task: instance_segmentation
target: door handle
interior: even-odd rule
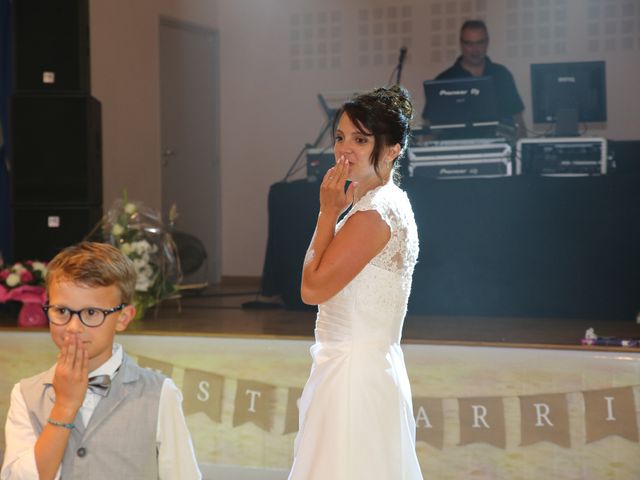
[[[170,148],[165,148],[162,152],[162,166],[165,167],[168,165],[168,157],[171,157],[175,155],[175,150],[174,150]]]

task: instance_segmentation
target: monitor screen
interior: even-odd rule
[[[466,77],[462,78],[439,80],[429,80],[424,82],[424,88],[427,104],[428,119],[432,130],[439,130],[494,126],[498,125],[498,115],[496,107],[494,83],[492,77]]]
[[[563,113],[571,112],[578,122],[605,122],[607,118],[606,98],[605,61],[589,61],[583,62],[531,64],[531,79],[533,114],[534,123],[555,123]]]

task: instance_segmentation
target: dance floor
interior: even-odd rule
[[[600,335],[640,337],[640,326],[632,319],[626,322],[553,319],[408,316],[404,331],[404,349],[417,423],[417,452],[425,478],[452,479],[640,478],[638,423],[640,419],[640,350],[609,347],[582,347],[579,342],[588,327]],[[202,293],[164,302],[157,311],[150,311],[117,339],[138,363],[169,375],[183,392],[185,415],[205,478],[284,480],[291,462],[297,422],[297,399],[308,375],[315,315],[314,311],[291,311],[280,308],[243,309],[243,303],[259,301],[257,283],[244,281],[210,288]],[[0,417],[5,418],[11,386],[19,379],[46,369],[55,359],[55,349],[45,329],[17,329],[15,313],[3,313],[0,317]],[[489,428],[476,432],[464,414],[467,408],[486,409]],[[536,429],[526,413],[532,405],[543,405],[549,422],[548,429]],[[606,397],[618,421],[601,429],[597,419],[609,417],[596,405]]]

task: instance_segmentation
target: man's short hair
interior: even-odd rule
[[[463,24],[460,30],[460,38],[462,36],[463,31],[469,29],[484,30],[488,38],[489,36],[487,26],[483,20],[475,19],[470,20],[466,20]]]
[[[65,281],[89,287],[107,287],[113,285],[117,287],[120,293],[122,303],[131,303],[135,292],[136,278],[136,272],[132,261],[119,250],[110,244],[94,242],[83,242],[66,248],[57,254],[47,267],[47,273],[45,281],[47,290],[54,281]]]

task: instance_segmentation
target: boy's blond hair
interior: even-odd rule
[[[119,250],[110,244],[93,242],[83,242],[66,248],[57,254],[47,267],[48,269],[45,281],[47,290],[54,281],[67,281],[77,284],[90,287],[103,287],[115,285],[121,293],[121,302],[127,304],[131,303],[135,291],[136,277],[135,269],[131,260]]]

